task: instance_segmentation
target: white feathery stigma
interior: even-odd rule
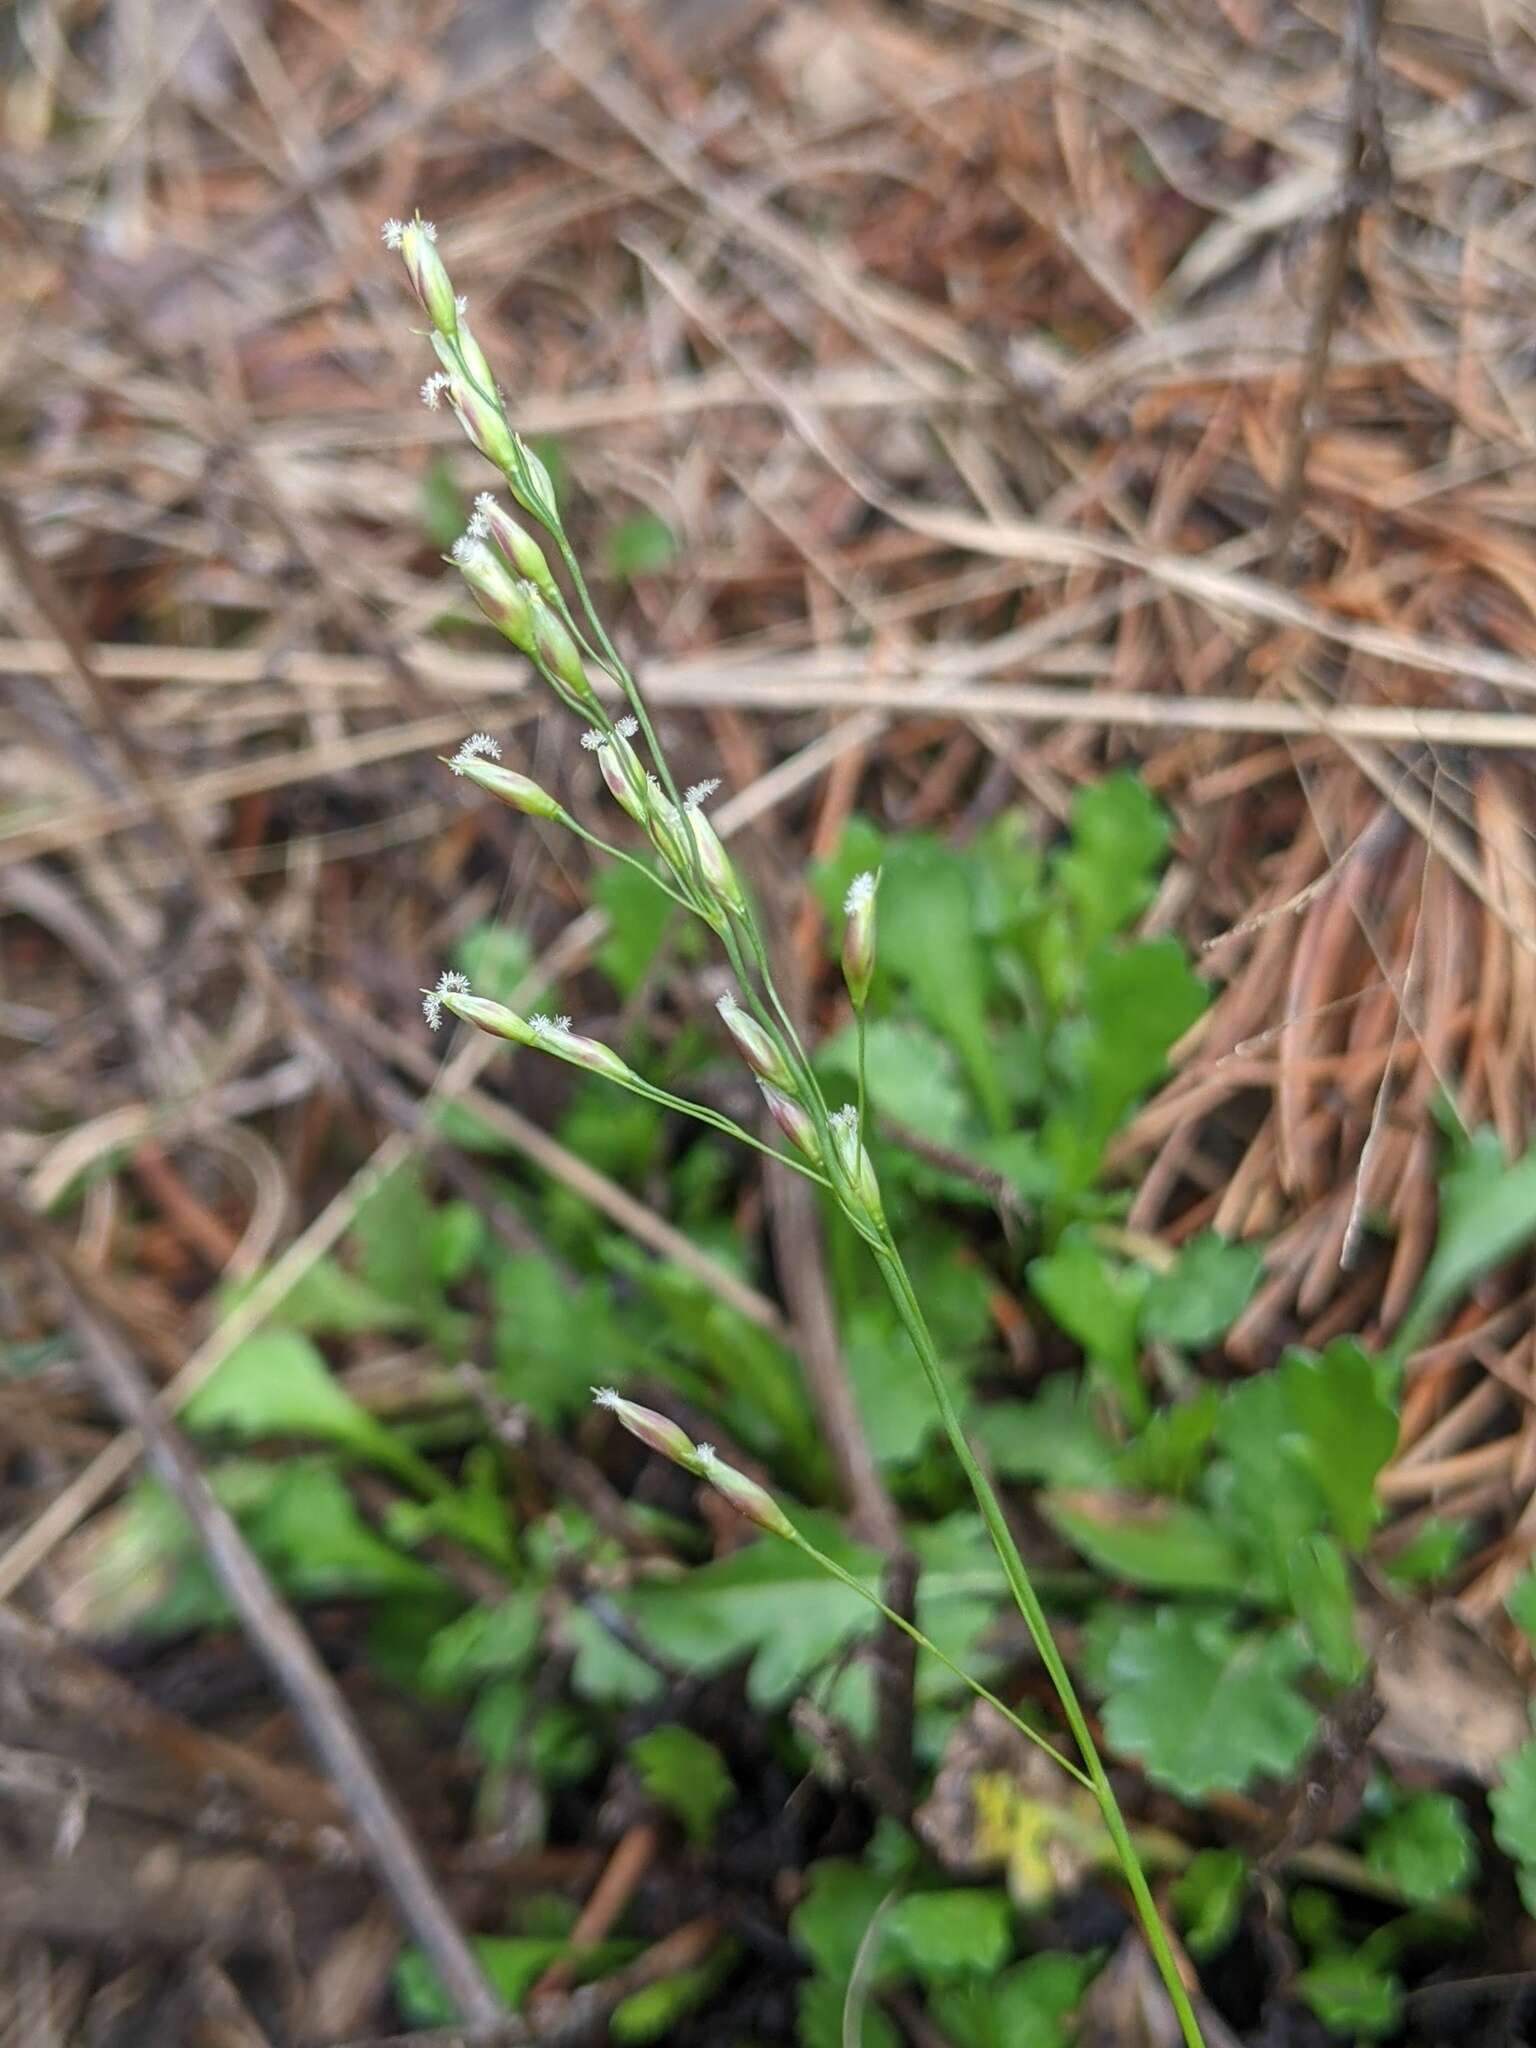
[[[470,762],[480,756],[494,761],[501,758],[501,746],[491,734],[478,732],[463,740],[449,764],[452,772],[462,776]]]
[[[474,555],[479,545],[479,536],[467,529],[453,542],[450,552],[452,559],[462,567],[467,565]]]
[[[875,894],[877,878],[872,871],[864,871],[855,876],[849,884],[844,901],[845,915],[852,916],[869,905]]]
[[[486,537],[489,532],[489,521],[487,515],[477,508],[469,519],[465,530],[466,536],[478,539]]]
[[[467,314],[469,302],[467,294],[457,294],[455,298],[455,315],[461,319]]]
[[[612,1410],[617,1408],[621,1398],[616,1389],[610,1386],[593,1386],[591,1391],[595,1405],[600,1408]]]
[[[853,1134],[857,1134],[859,1122],[858,1111],[855,1105],[849,1104],[833,1112],[829,1118],[829,1123],[834,1129],[845,1130]]]
[[[489,491],[483,491],[476,496],[474,503],[476,512],[483,517],[488,518],[491,512],[497,509],[497,501],[494,494]]]
[[[414,223],[417,230],[426,241],[435,244],[437,237],[437,229],[434,223],[422,219],[418,216]]]
[[[393,251],[399,250],[402,244],[405,231],[405,223],[396,218],[391,218],[383,222],[380,233],[386,247]]]
[[[468,993],[470,986],[467,976],[455,970],[446,970],[440,975],[434,990],[422,990],[424,1015],[430,1029],[434,1031],[440,1030],[445,996],[451,993]]]
[[[426,378],[420,388],[421,400],[428,410],[435,411],[439,409],[442,397],[451,384],[451,378],[446,371],[439,370]]]
[[[703,805],[721,786],[721,780],[717,777],[694,783],[686,790],[684,798],[684,808],[690,811],[700,810]]]
[[[731,991],[727,990],[716,999],[716,1008],[721,1017],[727,1020],[738,1012],[740,1007],[735,996]]]
[[[537,1013],[528,1020],[530,1029],[537,1038],[548,1039],[570,1032],[572,1020],[569,1015],[559,1015],[551,1017],[543,1013]]]
[[[697,1467],[704,1471],[713,1468],[718,1461],[718,1455],[714,1447],[707,1443],[697,1443],[694,1448],[694,1456]]]
[[[609,743],[612,735],[628,741],[638,730],[638,721],[634,716],[626,715],[615,722],[611,734],[599,728],[590,728],[581,735],[581,746],[591,752],[596,752]]]

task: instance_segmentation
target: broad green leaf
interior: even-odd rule
[[[249,1441],[288,1436],[332,1444],[358,1458],[387,1469],[428,1493],[443,1490],[439,1477],[337,1383],[321,1354],[307,1338],[292,1330],[268,1328],[237,1347],[187,1405],[184,1414],[189,1427],[199,1432],[221,1433]]]
[[[1431,1904],[1465,1890],[1475,1873],[1478,1859],[1475,1841],[1460,1801],[1448,1794],[1427,1791],[1404,1799],[1387,1817],[1372,1826],[1365,1840],[1365,1856],[1368,1868],[1397,1888],[1411,1904]]]
[[[908,984],[926,1019],[949,1038],[964,1065],[988,1123],[996,1132],[1007,1128],[1007,1096],[998,1073],[988,1027],[987,1006],[991,983],[986,952],[977,931],[971,866],[967,859],[926,835],[910,835],[892,843],[881,877],[879,948],[883,966]]]
[[[1250,1570],[1244,1554],[1218,1522],[1191,1504],[1161,1499],[1141,1499],[1125,1494],[1102,1491],[1044,1494],[1038,1503],[1051,1524],[1105,1574],[1151,1590],[1243,1594]]]
[[[1239,1925],[1248,1872],[1247,1860],[1237,1851],[1230,1849],[1208,1849],[1197,1852],[1172,1889],[1172,1902],[1189,1951],[1200,1960],[1215,1955],[1227,1945]]]
[[[968,1119],[967,1097],[958,1077],[954,1053],[947,1042],[917,1021],[876,1018],[867,1027],[866,1072],[869,1101],[875,1112],[937,1144],[956,1148],[964,1138]],[[851,1025],[820,1048],[817,1062],[854,1082],[857,1075],[857,1032]]]
[[[569,1955],[575,1965],[578,1982],[604,1975],[635,1955],[637,1944],[629,1941],[608,1941],[572,1950],[564,1940],[517,1936],[477,1936],[470,1943],[481,1966],[511,2012],[518,2012],[534,1984],[554,1962]],[[415,1948],[406,1950],[395,1969],[395,1989],[403,2010],[413,2027],[451,2027],[460,2016],[429,1961]]]
[[[1109,1483],[1116,1470],[1116,1449],[1093,1419],[1093,1401],[1082,1381],[1074,1374],[1055,1374],[1032,1402],[1000,1401],[978,1407],[972,1430],[1002,1478],[1010,1480],[1048,1480],[1070,1487],[1097,1487]]]
[[[1505,1765],[1501,1782],[1489,1795],[1495,1841],[1516,1865],[1522,1898],[1528,1911],[1536,1915],[1536,1738],[1526,1743]]]
[[[1190,1349],[1203,1349],[1222,1338],[1252,1297],[1263,1268],[1262,1252],[1255,1246],[1229,1243],[1209,1231],[1191,1240],[1181,1250],[1171,1271],[1154,1277],[1143,1303],[1142,1333]]]
[[[1380,2039],[1397,2031],[1401,2016],[1403,1993],[1401,1983],[1392,1972],[1383,1968],[1363,1949],[1324,1956],[1299,1973],[1295,1988],[1304,2002],[1330,2030],[1357,2040]]]
[[[878,1618],[867,1602],[832,1579],[795,1548],[765,1538],[748,1545],[729,1557],[697,1568],[676,1583],[640,1585],[619,1602],[647,1640],[666,1657],[692,1670],[714,1671],[750,1656],[749,1697],[757,1708],[781,1705],[815,1671],[848,1643],[869,1633]],[[832,1517],[800,1517],[810,1539],[850,1571],[873,1584],[876,1570],[871,1555],[848,1541]]]
[[[1064,1231],[1054,1251],[1032,1260],[1028,1268],[1029,1287],[1060,1327],[1079,1343],[1091,1364],[1100,1371],[1130,1418],[1140,1421],[1148,1411],[1147,1394],[1140,1378],[1138,1327],[1149,1276],[1110,1257],[1095,1244],[1086,1226],[1074,1225]]]
[[[610,529],[602,543],[603,560],[608,573],[615,578],[627,580],[646,575],[661,573],[673,566],[679,556],[679,542],[669,526],[653,512],[639,512]]]
[[[1150,903],[1169,837],[1168,816],[1139,779],[1122,771],[1078,792],[1071,811],[1071,845],[1054,863],[1055,874],[1074,911],[1081,947],[1086,952],[1122,929]]]
[[[1536,1147],[1510,1166],[1496,1134],[1486,1128],[1470,1136],[1441,1180],[1439,1225],[1435,1248],[1392,1347],[1395,1357],[1405,1357],[1428,1337],[1446,1312],[1482,1274],[1506,1262],[1536,1239]]]
[[[710,1842],[719,1813],[735,1798],[736,1789],[729,1771],[715,1746],[679,1724],[664,1724],[632,1742],[627,1753],[649,1795],[681,1819],[690,1840],[698,1847]]]
[[[1012,1908],[1005,1892],[994,1890],[959,1889],[907,1895],[892,1907],[883,1926],[886,1948],[911,1968],[925,1983],[945,1983],[977,1971],[988,1975],[999,1970],[1013,1950]]]
[[[1368,1662],[1358,1641],[1348,1565],[1336,1542],[1323,1534],[1301,1538],[1287,1563],[1291,1604],[1320,1666],[1339,1685],[1353,1685],[1363,1676]]]
[[[1140,1761],[1151,1778],[1190,1800],[1214,1791],[1241,1791],[1260,1775],[1284,1776],[1298,1765],[1315,1733],[1316,1715],[1292,1684],[1307,1663],[1306,1651],[1289,1632],[1240,1632],[1224,1613],[1165,1606],[1149,1616],[1102,1609],[1090,1629],[1090,1654],[1105,1701],[1103,1725],[1113,1748]]]
[[[1047,1952],[1033,1956],[988,1981],[933,1987],[928,2001],[946,2042],[953,2048],[1068,2048],[1074,2033],[1070,2019],[1098,1965],[1096,1957]]]

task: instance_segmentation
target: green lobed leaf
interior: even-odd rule
[[[311,1263],[270,1310],[271,1318],[287,1328],[321,1335],[349,1335],[396,1328],[411,1321],[410,1312],[350,1273],[334,1259],[323,1256]],[[220,1291],[220,1310],[227,1315],[261,1283],[270,1268],[237,1285]]]
[[[1238,1928],[1248,1876],[1248,1861],[1234,1849],[1208,1849],[1197,1852],[1172,1888],[1172,1904],[1190,1952],[1198,1959],[1209,1958],[1225,1948]]]
[[[1216,1520],[1189,1503],[1102,1492],[1048,1493],[1038,1503],[1051,1525],[1103,1572],[1151,1590],[1241,1594],[1248,1588],[1249,1568],[1245,1555]]]
[[[1447,1518],[1431,1515],[1426,1517],[1410,1541],[1392,1556],[1382,1561],[1382,1568],[1389,1579],[1408,1585],[1431,1583],[1446,1576],[1467,1553],[1473,1534],[1473,1525],[1468,1518]],[[1533,1598],[1532,1621],[1536,1625],[1536,1598]]]
[[[873,1918],[897,1894],[889,1876],[846,1859],[826,1859],[811,1865],[804,1898],[791,1916],[790,1927],[796,1945],[809,1957],[818,1973],[833,1981],[847,1981]],[[889,1981],[895,1973],[893,1959],[885,1954],[883,1940],[868,1975],[872,1988]]]
[[[1516,1865],[1522,1897],[1528,1912],[1536,1913],[1536,1738],[1525,1743],[1504,1766],[1501,1782],[1489,1795],[1495,1841]]]
[[[1178,940],[1165,938],[1098,955],[1090,963],[1084,982],[1082,1025],[1073,1038],[1072,1076],[1067,1099],[1047,1123],[1049,1141],[1085,1187],[1093,1177],[1083,1169],[1117,1127],[1125,1113],[1164,1072],[1169,1051],[1204,1011],[1210,993],[1194,973]]]
[[[1291,1604],[1316,1657],[1326,1674],[1337,1684],[1348,1686],[1359,1682],[1369,1663],[1360,1645],[1355,1624],[1355,1610],[1348,1565],[1336,1542],[1323,1534],[1301,1538],[1288,1560],[1288,1582]]]
[[[1120,771],[1078,791],[1071,811],[1071,844],[1054,862],[1055,875],[1074,910],[1080,943],[1085,951],[1123,929],[1152,899],[1156,875],[1166,852],[1170,830],[1167,814],[1135,774]]]
[[[750,1657],[748,1695],[757,1708],[779,1706],[847,1643],[867,1635],[879,1619],[868,1603],[830,1577],[794,1547],[766,1538],[746,1545],[730,1557],[696,1568],[681,1580],[635,1587],[621,1603],[644,1637],[665,1657],[691,1670],[713,1671]],[[811,1540],[849,1570],[873,1585],[877,1569],[872,1554],[850,1543],[833,1517],[810,1515],[798,1517]]]
[[[1341,1339],[1331,1343],[1319,1358],[1298,1352],[1289,1354],[1281,1367],[1290,1410],[1302,1435],[1302,1454],[1322,1490],[1334,1527],[1346,1547],[1362,1547],[1380,1515],[1374,1491],[1375,1478],[1397,1448],[1398,1418],[1391,1391],[1394,1375],[1389,1364],[1369,1358],[1353,1340]]]
[[[867,2048],[904,2048],[903,2037],[879,2006],[865,1998],[858,2019],[854,2018],[848,1980],[816,1976],[801,1987],[797,2048]]]
[[[317,1459],[289,1459],[279,1467],[267,1468],[269,1482],[251,1505],[236,1511],[253,1548],[290,1594],[299,1599],[326,1599],[434,1592],[442,1583],[431,1567],[406,1557],[376,1534],[360,1515],[349,1490],[333,1468]]]
[[[1364,1846],[1366,1864],[1373,1872],[1395,1886],[1406,1899],[1415,1904],[1431,1904],[1465,1890],[1475,1873],[1478,1859],[1476,1845],[1461,1802],[1447,1793],[1427,1792],[1404,1798],[1389,1815],[1369,1828]]]
[[[392,1472],[428,1492],[442,1490],[436,1474],[338,1384],[315,1345],[297,1331],[269,1327],[239,1344],[183,1411],[188,1426],[198,1432],[221,1433],[249,1441],[289,1435],[327,1443]]]
[[[717,1748],[685,1727],[671,1722],[652,1730],[631,1743],[627,1753],[650,1797],[680,1818],[690,1839],[697,1847],[709,1843],[718,1817],[737,1792],[731,1775]]]
[[[1115,1462],[1114,1477],[1121,1486],[1135,1490],[1184,1496],[1191,1492],[1204,1465],[1220,1414],[1220,1396],[1216,1388],[1206,1387],[1184,1399],[1154,1412],[1136,1437],[1121,1450]]]
[[[954,1045],[988,1122],[995,1132],[1007,1128],[1007,1098],[997,1067],[988,1025],[987,1009],[991,983],[986,950],[978,934],[972,866],[966,857],[926,834],[910,834],[890,843],[881,876],[879,949],[884,969],[907,983],[924,1016]]]
[[[1116,1449],[1094,1420],[1092,1396],[1077,1375],[1061,1373],[1048,1380],[1039,1395],[1030,1402],[992,1401],[978,1408],[972,1430],[1002,1478],[1013,1480],[1051,1480],[1069,1487],[1096,1487],[1108,1483],[1116,1471]]]
[[[549,1424],[587,1405],[592,1383],[621,1380],[629,1367],[629,1348],[609,1290],[597,1281],[574,1287],[566,1285],[548,1259],[536,1252],[502,1258],[493,1269],[491,1290],[494,1305],[493,1352],[500,1385],[509,1398],[528,1407],[538,1419]]]
[[[1485,1128],[1468,1137],[1440,1183],[1440,1216],[1435,1248],[1394,1342],[1394,1355],[1404,1357],[1425,1340],[1446,1312],[1482,1274],[1507,1261],[1536,1239],[1536,1147],[1512,1164],[1507,1163],[1497,1133]]]
[[[950,1045],[926,1026],[912,1020],[874,1018],[868,1023],[866,1037],[866,1076],[869,1102],[876,1113],[939,1145],[958,1147],[965,1136],[969,1119],[967,1098]],[[857,1075],[857,1031],[852,1025],[819,1047],[818,1064],[853,1081]]]
[[[1506,1599],[1507,1610],[1530,1644],[1536,1645],[1536,1567],[1530,1567],[1516,1582]]]
[[[1070,2019],[1098,1965],[1096,1957],[1047,1952],[1033,1956],[987,1981],[933,1987],[928,2000],[943,2036],[952,2048],[1068,2048],[1073,2036]]]
[[[423,1663],[423,1679],[436,1692],[446,1695],[461,1693],[491,1677],[520,1672],[531,1662],[540,1638],[539,1592],[532,1588],[520,1588],[493,1605],[478,1605],[434,1634]]]
[[[1152,1279],[1142,1307],[1142,1334],[1190,1349],[1202,1349],[1219,1341],[1251,1300],[1264,1266],[1261,1250],[1251,1245],[1229,1243],[1210,1231],[1194,1238],[1181,1249],[1173,1269]]]
[[[630,1959],[636,1952],[635,1942],[608,1941],[572,1950],[564,1940],[519,1936],[478,1936],[471,1944],[479,1964],[512,2013],[520,2010],[534,1984],[554,1962],[569,1956],[576,1965],[577,1982],[601,1976]],[[412,2025],[424,2028],[452,2026],[460,2016],[430,1962],[418,1949],[407,1949],[396,1966],[395,1987],[402,2009]]]
[[[1133,1420],[1143,1419],[1148,1411],[1147,1395],[1140,1376],[1138,1327],[1148,1279],[1145,1271],[1112,1258],[1096,1245],[1086,1225],[1072,1225],[1063,1232],[1053,1252],[1032,1260],[1027,1270],[1030,1288],[1060,1327],[1075,1339]]]
[[[1299,1973],[1295,1988],[1304,2002],[1331,2031],[1358,2039],[1381,2039],[1397,2030],[1401,2017],[1403,1992],[1400,1980],[1361,1949],[1324,1956]]]
[[[1306,1651],[1290,1632],[1239,1631],[1228,1614],[1165,1606],[1149,1616],[1101,1609],[1089,1629],[1089,1659],[1104,1698],[1104,1725],[1112,1747],[1139,1760],[1150,1777],[1186,1798],[1198,1799],[1213,1791],[1241,1791],[1260,1775],[1283,1776],[1299,1764],[1315,1733],[1316,1713],[1293,1687],[1307,1660]]]
[[[906,1895],[892,1907],[884,1923],[884,1942],[890,1953],[908,1965],[924,1983],[946,1983],[974,1972],[990,1974],[999,1970],[1013,1950],[1013,1914],[1007,1894],[997,1890],[955,1889]]]

